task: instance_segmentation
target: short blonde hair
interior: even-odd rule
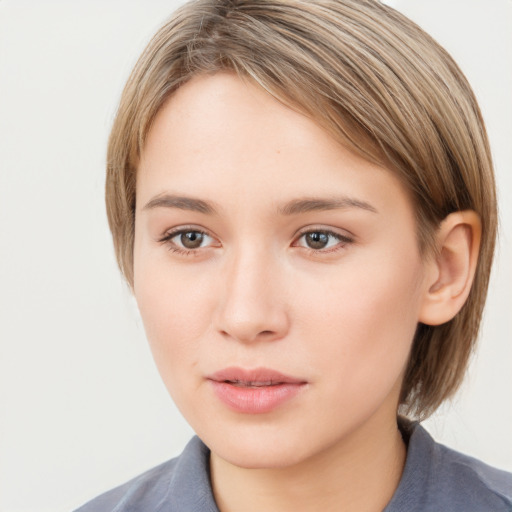
[[[195,0],[184,5],[155,35],[139,59],[125,87],[109,141],[107,161],[106,204],[118,263],[129,284],[133,286],[133,252],[137,166],[149,130],[156,114],[170,95],[194,76],[226,70],[258,84],[276,98],[315,120],[344,145],[369,160],[389,169],[398,176],[410,194],[416,210],[419,248],[424,253],[432,250],[435,233],[443,219],[453,211],[474,210],[482,218],[483,234],[476,276],[467,302],[454,320],[439,326],[418,325],[401,393],[402,412],[425,418],[457,390],[462,380],[477,336],[489,280],[497,227],[496,194],[489,146],[480,110],[466,78],[452,59],[430,36],[403,15],[375,0]]]

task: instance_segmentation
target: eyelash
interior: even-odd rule
[[[354,239],[348,236],[326,229],[308,229],[299,233],[298,237],[295,239],[294,244],[303,237],[311,233],[320,233],[336,239],[340,242],[335,247],[327,250],[323,249],[315,249],[303,246],[299,246],[314,255],[335,253],[342,249],[347,245],[353,243]],[[167,245],[168,250],[174,253],[185,256],[198,256],[200,248],[194,249],[185,249],[173,244],[172,239],[185,233],[197,233],[201,235],[211,237],[207,232],[200,229],[189,227],[179,228],[166,233],[158,242]]]
[[[161,243],[167,245],[168,250],[174,253],[185,256],[195,256],[199,255],[198,249],[188,249],[182,248],[174,244],[171,240],[177,236],[186,233],[196,233],[200,234],[204,236],[210,236],[207,232],[196,228],[188,227],[183,228],[179,228],[166,233],[159,241]]]
[[[346,247],[346,245],[353,243],[354,239],[346,235],[341,234],[327,229],[308,229],[299,233],[299,235],[296,239],[297,242],[302,238],[308,234],[315,233],[320,233],[328,236],[338,240],[338,244],[336,244],[333,248],[327,249],[314,249],[309,247],[299,246],[306,250],[313,255],[330,254],[335,253],[341,250]]]

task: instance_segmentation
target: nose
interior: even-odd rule
[[[222,288],[219,294],[219,300],[216,315],[216,329],[226,338],[232,339],[245,343],[252,343],[258,341],[273,341],[283,338],[289,330],[289,318],[286,305],[286,291],[281,280],[282,273],[278,262],[261,252],[248,251],[244,254],[234,255],[231,261],[227,262],[220,280]]]

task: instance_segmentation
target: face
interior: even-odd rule
[[[364,160],[339,145],[313,121],[284,106],[257,87],[226,73],[195,78],[173,95],[158,114],[147,140],[138,171],[134,266],[134,290],[156,364],[173,399],[195,431],[217,456],[242,467],[279,467],[296,464],[333,447],[342,447],[359,433],[388,428],[394,423],[401,381],[418,320],[425,287],[425,267],[418,251],[414,213],[405,190],[391,173]]]

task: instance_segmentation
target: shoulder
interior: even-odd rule
[[[485,510],[501,510],[512,511],[512,474],[490,466],[481,461],[450,449],[443,445],[436,443],[433,453],[433,463],[432,472],[440,492],[444,493],[453,492],[461,502],[482,502],[482,505],[492,503],[495,508],[481,509]]]
[[[163,510],[181,511],[190,510],[201,512],[217,512],[213,499],[209,478],[209,449],[195,436],[188,444],[180,456],[155,467],[122,485],[111,490],[97,497],[74,512],[133,512],[137,511],[156,512]]]
[[[471,512],[512,512],[512,474],[492,467],[474,458],[464,455],[434,441],[424,428],[417,424],[408,425],[410,438],[407,458],[402,479],[393,499],[386,511],[392,512],[404,510],[433,511],[445,510]]]
[[[158,500],[159,496],[165,493],[167,487],[173,476],[175,467],[178,459],[172,459],[140,475],[124,484],[109,491],[97,497],[80,508],[75,512],[102,512],[124,510],[123,505],[136,503],[141,504],[149,500]]]

